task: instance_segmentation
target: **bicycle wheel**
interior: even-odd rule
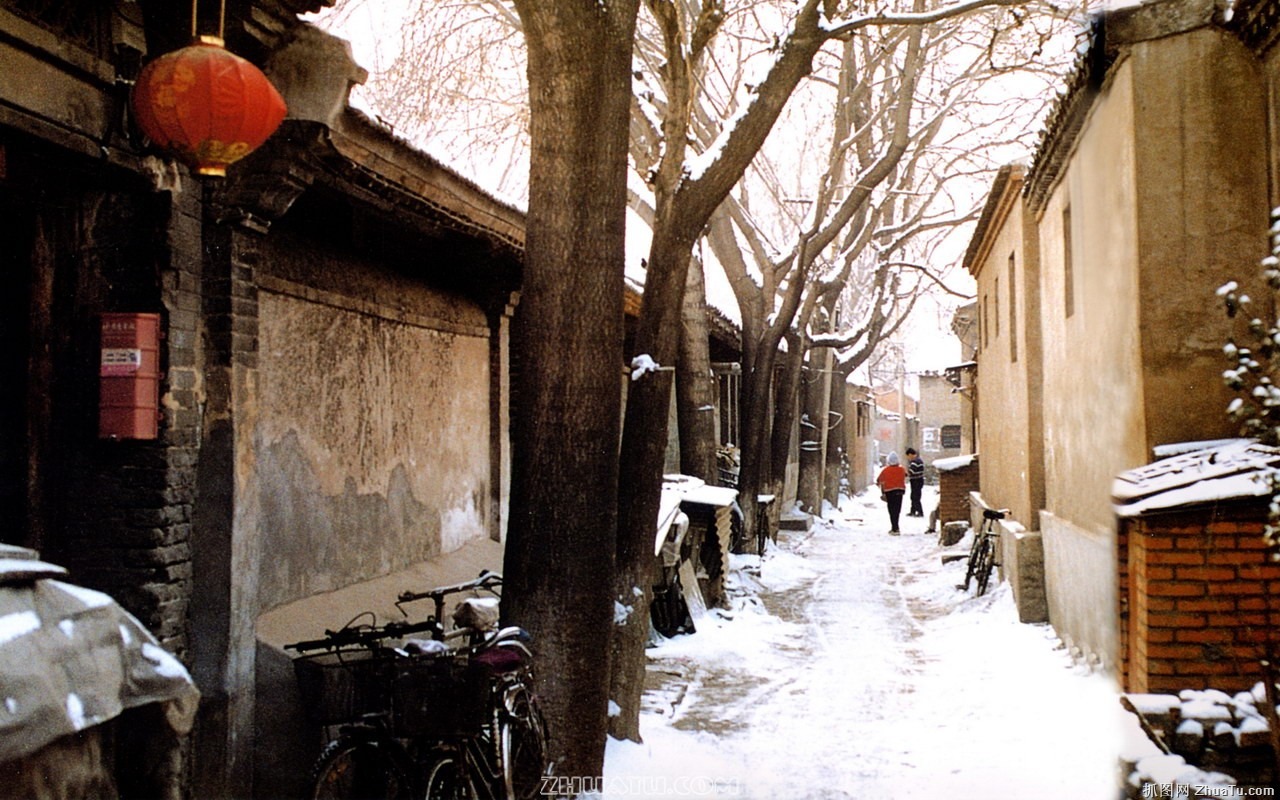
[[[423,800],[472,800],[475,795],[468,779],[465,762],[461,754],[452,749],[442,747],[432,751],[424,761],[427,767],[424,773]]]
[[[506,700],[506,710],[500,723],[499,742],[507,800],[533,800],[542,796],[543,777],[546,772],[546,730],[545,723],[533,697],[526,687],[521,686],[509,693]]]
[[[991,537],[984,536],[979,559],[979,565],[975,577],[977,581],[977,595],[981,596],[987,590],[995,562],[995,546]]]
[[[343,736],[329,743],[322,752],[313,770],[311,800],[408,800],[411,793],[407,776],[385,744],[375,739],[355,736]]]
[[[971,546],[967,564],[963,590],[967,591],[970,583],[976,574],[979,564],[979,560],[983,542],[985,539],[984,529],[980,528],[974,535],[974,540]]]

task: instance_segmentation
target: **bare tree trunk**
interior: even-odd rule
[[[787,469],[790,461],[793,432],[797,414],[804,353],[801,337],[790,333],[787,338],[788,349],[783,358],[783,370],[776,389],[775,396],[770,450],[772,462],[770,492],[776,495],[780,505],[785,490]]]
[[[815,350],[808,353],[808,367],[802,372],[802,392],[803,412],[800,423],[799,464],[800,469],[798,499],[805,510],[811,513],[821,513],[822,500],[824,496],[824,472],[826,465],[827,422],[830,397],[828,373],[825,367],[829,360],[827,350]]]
[[[836,364],[836,360],[833,356],[829,360],[832,366],[830,385],[830,396],[827,435],[824,497],[833,507],[838,507],[840,502],[840,480],[844,465],[849,443],[848,426],[853,422],[846,417],[847,389],[847,374]]]
[[[672,378],[671,371],[655,371],[630,382],[620,460],[619,501],[619,533],[617,538],[615,596],[620,608],[629,609],[614,629],[611,698],[619,705],[619,713],[610,718],[610,732],[614,737],[640,741],[638,722],[645,670],[645,644],[648,638],[655,537],[668,432]],[[679,319],[688,268],[696,232],[661,239],[661,233],[675,227],[658,224],[655,231],[636,336],[635,355],[648,355],[662,367],[675,364],[679,341]]]
[[[770,399],[772,391],[773,354],[759,353],[759,364],[744,355],[741,388],[739,502],[744,514],[743,533],[747,541],[753,541],[757,534],[758,496],[769,492],[771,459],[769,451],[772,416],[770,412]],[[753,335],[744,324],[744,342]]]
[[[607,722],[609,639],[613,621],[612,578],[617,522],[617,450],[621,396],[623,264],[630,94],[630,60],[638,0],[619,0],[606,6],[516,0],[528,47],[532,145],[523,292],[512,326],[513,358],[518,359],[513,380],[511,512],[505,562],[504,620],[528,628],[535,637],[541,694],[549,723],[551,755],[560,774],[592,776],[602,772]]]
[[[718,439],[714,415],[717,387],[711,368],[704,273],[702,265],[695,259],[689,265],[683,301],[676,383],[681,472],[700,478],[710,485],[718,484],[717,451]]]

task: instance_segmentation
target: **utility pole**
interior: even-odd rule
[[[905,349],[902,343],[897,343],[898,357],[898,392],[900,411],[899,422],[898,453],[904,464],[906,460],[905,451],[909,445],[908,440],[909,433],[908,428],[907,400],[905,392],[906,375],[905,358]]]

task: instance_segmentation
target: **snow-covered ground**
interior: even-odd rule
[[[890,537],[883,503],[865,492],[817,522],[810,533],[784,534],[764,559],[734,557],[732,609],[704,620],[696,634],[674,638],[650,650],[650,687],[642,720],[643,744],[609,741],[602,797],[733,797],[751,800],[856,798],[860,800],[1111,800],[1118,795],[1120,754],[1143,749],[1145,741],[1133,718],[1121,712],[1115,683],[1074,663],[1047,625],[1019,624],[1009,588],[1003,583],[980,598],[956,589],[964,574],[964,562],[943,565],[935,536],[925,534],[925,520],[903,517],[904,536]]]

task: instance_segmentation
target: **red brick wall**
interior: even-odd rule
[[[1267,641],[1277,642],[1277,624],[1280,620],[1280,565],[1271,560],[1262,538],[1266,506],[1239,506],[1161,515],[1122,521],[1120,528],[1121,675],[1126,690],[1134,692],[1176,692],[1182,689],[1214,688],[1231,691],[1249,688],[1261,678],[1258,664]]]
[[[971,464],[961,468],[947,471],[939,470],[939,500],[938,517],[940,524],[955,521],[970,521],[970,493],[979,490],[979,464],[976,456]]]

